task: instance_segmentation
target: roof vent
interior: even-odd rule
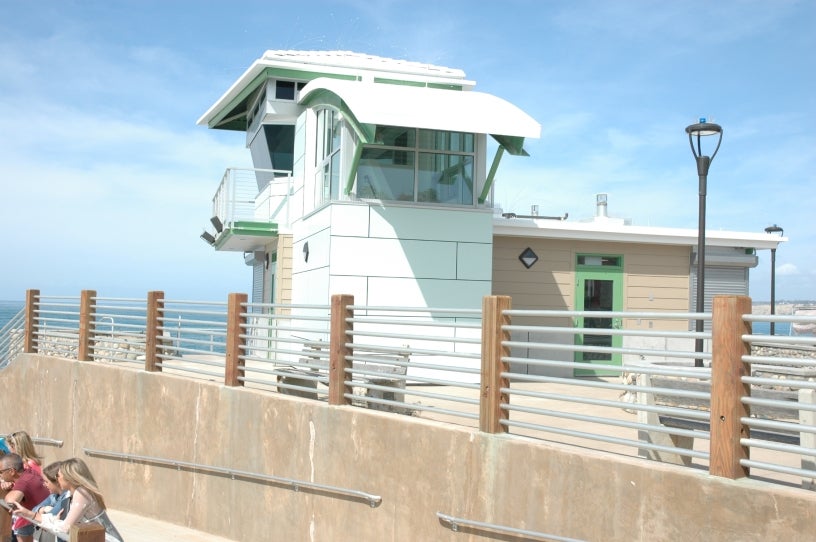
[[[608,216],[607,211],[607,204],[608,194],[604,193],[596,194],[596,217],[602,218],[606,218]]]

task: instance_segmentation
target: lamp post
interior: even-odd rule
[[[716,155],[722,140],[722,127],[717,124],[706,122],[706,118],[700,118],[698,123],[688,126],[685,130],[689,137],[689,142],[696,161],[699,183],[698,241],[697,254],[697,274],[696,313],[704,313],[705,275],[705,226],[707,179],[710,164]],[[718,140],[714,151],[710,157],[702,153],[701,141],[704,136],[718,135]],[[695,352],[703,352],[703,339],[699,338],[695,340]],[[695,330],[701,334],[704,330],[704,321],[697,318]],[[695,361],[695,367],[703,367],[702,359],[698,357]]]
[[[771,248],[771,279],[770,302],[770,313],[772,317],[775,313],[775,259],[776,247]],[[765,232],[769,234],[777,234],[780,236],[784,235],[784,229],[775,224],[765,228]],[[775,335],[775,321],[770,321],[770,335]]]

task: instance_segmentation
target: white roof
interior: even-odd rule
[[[696,246],[698,241],[697,229],[637,226],[629,225],[613,220],[596,220],[589,222],[573,222],[549,219],[533,219],[494,217],[494,235],[506,236],[635,243]],[[786,242],[787,238],[765,233],[743,232],[715,230],[706,230],[706,246],[723,247],[739,247],[761,249],[775,249],[780,242]]]
[[[419,82],[459,86],[463,88],[471,88],[476,84],[472,81],[466,80],[464,71],[430,64],[388,58],[346,51],[312,51],[268,50],[261,58],[257,59],[205,113],[198,121],[198,125],[206,125],[247,88],[267,68],[291,70],[312,74],[316,73],[371,78],[377,77]]]
[[[521,137],[540,137],[541,126],[535,120],[513,104],[490,94],[472,91],[447,90],[363,81],[351,81],[327,78],[318,78],[307,84],[301,92],[300,103],[306,102],[313,93],[322,90],[328,91],[340,97],[347,105],[358,121],[364,123]]]

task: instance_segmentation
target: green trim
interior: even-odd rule
[[[232,119],[228,125],[218,126],[228,115],[232,116],[233,111],[253,93],[254,93],[261,84],[265,83],[267,78],[266,69],[259,74],[232,100],[220,110],[221,111],[208,122],[208,127],[212,129],[236,129],[230,127],[237,119]],[[242,113],[242,118],[246,118],[247,108]],[[243,130],[246,130],[246,123],[244,119],[244,125]]]
[[[495,179],[495,176],[505,149],[502,145],[498,147],[492,163],[482,191],[478,199],[478,204],[484,204],[489,194]]]
[[[427,88],[446,90],[462,91],[463,89],[462,85],[449,84],[431,83],[427,83]]]
[[[620,273],[623,269],[623,256],[619,255],[612,255],[604,253],[577,253],[575,263],[576,271],[586,271],[602,273]],[[618,265],[602,265],[580,264],[578,262],[578,257],[598,257],[602,258],[605,257],[618,258]]]
[[[267,238],[272,238],[278,235],[278,223],[245,221],[237,221],[230,224],[216,239],[215,248],[217,250],[223,247],[233,236],[247,236]]]
[[[346,103],[336,94],[327,90],[320,90],[310,94],[309,99],[302,104],[310,108],[324,107],[330,108],[340,112],[343,116],[345,121],[359,139],[357,146],[355,147],[351,165],[344,190],[344,195],[349,195],[352,190],[362,152],[364,146],[374,140],[376,125],[370,124],[360,123]]]
[[[364,146],[363,142],[359,142],[355,148],[349,170],[349,176],[347,180],[344,195],[350,195],[356,178],[360,160]]]
[[[317,78],[322,77],[344,80],[356,80],[357,76],[300,71],[296,70],[267,67],[248,83],[241,92],[219,111],[210,121],[207,126],[212,129],[221,129],[243,131],[247,129],[245,121],[248,107],[242,112],[234,114],[236,108],[269,79],[305,80],[310,81]],[[224,124],[219,124],[229,116],[231,120]]]
[[[606,254],[582,254],[575,255],[575,311],[583,311],[585,302],[584,293],[586,280],[600,280],[612,282],[612,312],[620,312],[623,307],[623,256]],[[615,257],[619,259],[619,266],[603,266],[581,265],[576,264],[579,256],[596,256]],[[600,360],[584,359],[584,353],[577,350],[574,354],[574,361],[578,363],[618,366],[622,365],[622,357],[620,353],[610,354],[610,360]],[[618,376],[620,371],[599,369],[582,369],[576,368],[573,376]],[[622,344],[622,335],[612,335],[610,347],[620,348]],[[612,318],[610,324],[612,328],[619,329],[623,326],[620,318]],[[585,316],[575,317],[575,327],[581,328],[585,326]],[[576,334],[574,338],[574,345],[584,345],[584,335]]]
[[[516,136],[511,136],[491,134],[494,139],[507,149],[510,154],[516,156],[529,156],[529,154],[523,149],[524,137]]]
[[[384,78],[380,78],[374,77],[374,83],[385,84],[389,84],[401,86],[420,87],[426,87],[426,83],[422,82],[414,81],[409,81],[393,79]]]

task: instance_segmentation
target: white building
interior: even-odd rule
[[[289,304],[326,304],[333,293],[354,294],[356,304],[376,306],[479,308],[483,296],[493,294],[513,295],[513,307],[576,310],[593,307],[603,310],[687,312],[693,310],[697,231],[636,226],[607,217],[604,200],[594,221],[580,222],[533,216],[502,216],[492,208],[492,187],[503,154],[525,155],[524,140],[541,135],[538,122],[502,98],[475,91],[461,70],[340,51],[266,51],[198,121],[209,128],[244,131],[255,169],[227,171],[213,201],[213,232],[202,236],[218,250],[240,252],[253,268],[253,301]],[[764,233],[707,232],[706,299],[718,293],[748,294],[748,269],[757,264],[756,250],[775,248],[784,239]],[[677,320],[675,327],[688,329],[688,320]],[[647,325],[633,320],[623,326]],[[488,157],[488,147],[498,150]]]

